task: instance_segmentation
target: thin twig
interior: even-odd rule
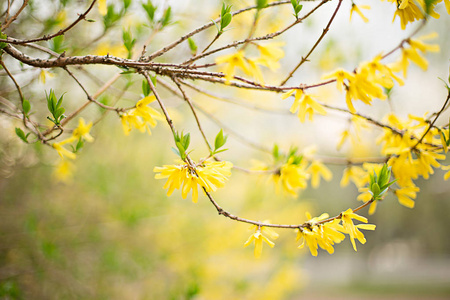
[[[286,83],[300,67],[303,63],[307,61],[309,57],[320,43],[328,31],[329,31],[331,24],[335,18],[336,15],[340,8],[342,1],[343,0],[339,0],[338,4],[333,14],[325,28],[324,28],[322,33],[316,42],[307,54],[306,56],[302,57],[301,61],[298,63],[285,79],[281,82],[281,86],[285,85]]]

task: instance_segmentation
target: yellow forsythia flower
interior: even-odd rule
[[[352,209],[349,209],[341,213],[341,217],[343,228],[344,226],[345,233],[349,234],[350,239],[354,250],[357,251],[356,245],[354,240],[357,239],[361,244],[365,244],[366,240],[363,233],[359,229],[371,230],[375,230],[376,225],[370,224],[361,224],[355,225],[352,219],[358,220],[364,223],[368,222],[367,218],[361,216],[354,213]]]
[[[318,217],[312,218],[308,211],[306,214],[308,219],[309,226],[307,226],[297,230],[297,241],[302,241],[298,248],[302,249],[306,243],[310,251],[313,256],[318,256],[318,246],[325,250],[330,254],[334,253],[333,245],[340,242],[345,239],[345,235],[341,233],[345,229],[339,224],[340,220],[336,219],[322,224],[315,224],[326,219],[330,216],[325,213]]]
[[[263,242],[267,243],[271,248],[273,248],[275,244],[268,238],[274,239],[278,239],[278,234],[269,227],[267,227],[254,225],[249,228],[256,231],[252,234],[244,244],[244,248],[245,247],[249,246],[253,241],[255,245],[254,254],[255,258],[259,258],[261,256],[262,252]],[[262,223],[270,224],[271,223],[267,220]],[[267,235],[268,237],[264,236]]]
[[[244,51],[239,51],[237,52],[232,54],[221,56],[216,58],[215,61],[218,64],[226,64],[225,68],[223,72],[225,73],[225,84],[230,84],[231,80],[234,76],[235,72],[235,69],[238,68],[242,69],[246,74],[251,75],[252,75],[252,73],[245,58],[245,56]]]
[[[63,159],[57,164],[57,165],[55,169],[54,168],[53,176],[59,181],[64,182],[66,183],[71,181],[73,176],[73,173],[75,169],[75,166],[70,161]]]
[[[403,75],[406,79],[407,74],[407,70],[409,65],[409,60],[424,70],[427,70],[428,66],[428,63],[426,59],[420,55],[418,51],[422,52],[424,54],[427,52],[439,52],[440,50],[439,45],[435,44],[426,44],[422,41],[437,37],[437,33],[431,33],[431,34],[414,39],[410,39],[406,42],[411,46],[408,48],[402,48],[402,52],[400,60],[390,65],[391,69],[395,72],[403,71]]]
[[[272,43],[264,45],[259,45],[258,43],[257,47],[260,52],[260,56],[257,60],[258,63],[269,68],[270,70],[274,71],[280,67],[279,60],[284,57],[284,51],[279,47],[284,46],[285,43],[280,42],[282,43]]]
[[[157,124],[156,120],[161,120],[162,118],[161,114],[154,109],[146,105],[148,105],[156,99],[155,96],[147,96],[137,102],[135,110],[134,108],[125,113],[120,116],[123,128],[124,134],[128,135],[134,127],[135,128],[142,132],[147,131],[150,135],[151,133],[150,127],[154,128]]]
[[[317,188],[320,184],[320,177],[321,177],[327,181],[330,181],[332,178],[332,173],[324,164],[319,161],[313,161],[310,165],[306,171],[307,173],[311,174],[311,184],[313,188]]]
[[[63,144],[67,143],[67,140],[57,143],[52,144],[52,146],[64,160],[65,156],[66,157],[70,159],[74,159],[76,158],[76,154],[70,151],[63,147]]]
[[[205,161],[205,162],[198,164],[193,167],[185,163],[173,165],[165,165],[162,167],[155,167],[152,171],[159,173],[155,175],[155,179],[167,179],[163,189],[168,189],[167,195],[170,196],[175,189],[181,189],[182,193],[182,197],[184,200],[192,189],[192,200],[195,204],[198,200],[198,187],[203,188],[208,192],[216,191],[219,188],[223,187],[231,174],[232,163],[224,161],[214,162]]]
[[[303,90],[299,89],[291,90],[283,94],[282,97],[283,100],[289,97],[295,92],[295,98],[290,110],[291,113],[295,113],[298,109],[298,116],[299,120],[303,123],[306,119],[306,115],[309,114],[309,120],[312,121],[314,112],[316,112],[322,115],[326,115],[326,112],[323,106],[311,98],[311,96],[303,93]]]
[[[370,9],[370,6],[368,5],[359,5],[359,6],[353,3],[352,2],[352,7],[350,13],[350,20],[351,20],[353,12],[355,12],[362,18],[365,23],[369,22],[369,19],[363,15],[363,14],[359,8],[366,9]]]
[[[103,16],[107,14],[107,5],[106,0],[98,0],[98,7],[99,13]]]
[[[79,140],[81,138],[87,141],[88,142],[93,142],[94,138],[90,135],[90,130],[93,124],[94,123],[90,122],[87,125],[85,122],[83,118],[79,118],[79,124],[77,128],[73,131],[72,135],[75,140]]]

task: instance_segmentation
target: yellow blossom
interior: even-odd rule
[[[282,99],[286,99],[295,92],[296,93],[294,101],[290,109],[291,114],[292,113],[298,112],[299,121],[304,122],[308,113],[309,115],[309,120],[312,121],[314,112],[324,115],[326,115],[326,112],[323,106],[311,98],[311,96],[304,94],[300,88],[296,90],[292,90],[288,92],[283,94]]]
[[[345,239],[345,235],[341,233],[345,229],[339,224],[340,220],[335,219],[331,221],[319,224],[316,223],[323,221],[329,217],[329,215],[325,213],[318,217],[312,218],[308,211],[306,214],[308,219],[308,225],[297,230],[297,241],[302,241],[298,248],[302,249],[306,243],[310,251],[313,256],[318,256],[318,246],[325,250],[330,254],[334,253],[333,245],[340,242]]]
[[[415,204],[415,203],[412,199],[416,198],[417,194],[420,190],[420,188],[414,185],[409,186],[403,187],[394,191],[394,192],[397,197],[400,204],[409,208],[414,208]]]
[[[349,184],[350,180],[356,185],[356,187],[360,188],[366,184],[367,182],[367,174],[361,167],[353,166],[348,166],[344,171],[343,176],[340,183],[340,186],[343,187],[347,186]]]
[[[450,166],[441,166],[441,169],[447,171],[449,171],[444,174],[444,180],[448,180],[450,177]]]
[[[63,144],[67,142],[68,141],[63,141],[59,143],[53,143],[52,146],[64,160],[65,156],[66,157],[70,159],[74,159],[76,158],[76,154],[70,151],[63,147]]]
[[[260,56],[257,60],[258,63],[269,68],[270,70],[274,71],[280,67],[279,60],[284,57],[284,51],[279,47],[282,47],[285,43],[279,42],[281,43],[272,43],[264,45],[257,45],[258,49],[260,52]]]
[[[137,102],[135,110],[134,108],[125,113],[120,116],[123,128],[125,135],[129,134],[133,127],[137,129],[142,132],[147,131],[150,135],[151,133],[150,127],[154,128],[157,124],[156,120],[161,120],[162,118],[161,114],[151,107],[146,106],[155,100],[155,96],[147,96]]]
[[[407,24],[411,22],[411,23],[417,20],[425,19],[424,9],[425,11],[425,4],[424,0],[390,0],[388,1],[393,2],[397,5],[397,9],[394,15],[393,22],[397,16],[399,17],[402,29],[404,30]],[[430,17],[439,18],[439,14],[434,11],[434,7],[437,2],[431,4],[429,13]]]
[[[360,8],[365,9],[370,9],[370,6],[368,5],[359,5],[359,6],[353,3],[352,2],[352,7],[350,13],[350,20],[351,20],[353,12],[355,12],[362,18],[365,23],[369,22],[368,18],[364,16],[360,10]]]
[[[346,71],[342,69],[338,69],[332,73],[326,75],[322,77],[323,80],[330,79],[336,79],[337,87],[339,91],[342,91],[344,86],[344,80],[351,80],[354,78],[354,74]]]
[[[358,220],[364,223],[368,223],[367,218],[361,216],[354,213],[352,209],[349,209],[341,213],[341,217],[342,223],[344,230],[343,232],[349,234],[350,239],[354,250],[357,251],[356,245],[354,240],[357,239],[361,244],[365,244],[366,240],[363,233],[359,229],[371,230],[375,230],[375,225],[369,224],[361,224],[355,225],[352,219]]]
[[[90,122],[87,125],[85,122],[83,118],[79,118],[79,124],[77,128],[73,131],[72,135],[74,139],[74,140],[78,140],[81,138],[82,138],[88,142],[93,142],[94,138],[89,133],[91,128],[93,124],[94,123]]]
[[[249,246],[253,241],[255,245],[254,254],[255,258],[259,258],[260,257],[262,253],[263,241],[268,244],[271,248],[273,248],[275,244],[269,239],[277,239],[279,235],[275,232],[269,227],[254,225],[250,228],[256,232],[252,234],[244,244],[244,248],[245,247]],[[270,224],[271,223],[267,220],[262,223]],[[267,235],[268,237],[264,236]]]
[[[419,51],[425,54],[427,52],[439,52],[440,50],[439,45],[435,44],[426,44],[422,41],[434,38],[438,35],[435,33],[431,33],[431,34],[414,39],[410,39],[407,41],[411,48],[402,47],[402,54],[400,60],[394,63],[390,66],[394,72],[398,72],[402,71],[405,79],[407,75],[407,70],[409,65],[409,61],[414,63],[424,70],[427,70],[428,66],[427,60],[419,54],[418,50]]]
[[[55,75],[54,74],[50,72],[45,69],[41,69],[41,71],[39,75],[39,81],[40,81],[44,84],[46,83],[46,79],[49,78],[53,78]]]
[[[223,72],[225,73],[225,84],[230,84],[231,80],[234,76],[235,72],[235,69],[238,68],[242,69],[246,74],[251,75],[252,75],[251,70],[249,69],[247,61],[246,62],[244,51],[239,51],[237,52],[232,54],[221,56],[216,58],[215,61],[218,64],[226,64],[225,68]]]
[[[276,184],[280,184],[284,192],[296,197],[299,189],[304,189],[308,186],[306,181],[309,177],[309,174],[305,170],[304,164],[297,164],[293,163],[293,159],[292,158],[280,168],[278,173],[272,175],[272,178]]]
[[[127,51],[127,50],[123,44],[112,44],[109,42],[100,42],[96,48],[95,53],[100,56],[104,56],[109,55],[117,57],[127,57],[128,52]]]
[[[313,161],[310,165],[306,171],[307,173],[311,174],[311,184],[313,188],[317,188],[319,186],[320,182],[320,177],[324,178],[326,181],[330,181],[332,178],[332,174],[330,170],[323,164],[319,161]]]
[[[175,189],[181,189],[182,193],[182,197],[184,200],[192,189],[192,200],[195,204],[198,199],[198,187],[203,188],[208,192],[211,192],[223,187],[231,174],[232,163],[224,161],[214,162],[206,161],[196,165],[194,167],[184,163],[173,165],[165,165],[162,167],[155,167],[152,171],[159,173],[155,175],[155,179],[167,179],[163,189],[169,188],[167,194],[169,197]]]
[[[73,173],[75,169],[75,166],[70,161],[63,159],[59,161],[59,162],[54,170],[53,175],[54,176],[56,180],[67,183],[71,181],[73,176]]]
[[[99,0],[98,3],[98,7],[99,13],[103,16],[107,14],[107,5],[106,0]]]

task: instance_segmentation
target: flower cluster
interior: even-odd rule
[[[339,243],[345,239],[345,234],[349,235],[354,250],[357,251],[355,240],[356,239],[363,245],[366,241],[364,234],[358,229],[375,230],[375,225],[369,224],[354,224],[352,219],[367,223],[367,218],[361,216],[354,213],[351,208],[341,213],[340,217],[329,219],[329,215],[325,213],[318,217],[312,218],[310,214],[306,213],[308,220],[305,227],[300,227],[297,232],[297,241],[302,241],[299,247],[301,249],[306,244],[313,256],[317,256],[319,247],[325,250],[330,254],[334,253],[333,245]]]
[[[384,133],[379,137],[378,142],[383,144],[382,150],[382,154],[390,156],[388,163],[392,168],[393,175],[397,180],[396,184],[400,187],[395,192],[400,203],[405,206],[410,208],[414,207],[414,200],[419,189],[414,182],[420,175],[427,180],[430,174],[434,173],[433,168],[438,168],[443,166],[437,161],[445,159],[445,155],[442,153],[447,146],[435,147],[441,143],[440,131],[437,127],[429,128],[429,123],[425,117],[421,117],[410,115],[406,121],[402,120],[394,115],[389,115],[387,119],[388,124],[402,133],[396,133],[389,129],[384,129]]]
[[[120,116],[122,122],[123,130],[125,135],[129,135],[133,127],[137,129],[142,132],[147,131],[150,135],[151,133],[150,127],[154,128],[157,124],[156,120],[161,120],[162,118],[161,114],[154,109],[147,105],[156,100],[155,95],[145,97],[137,102],[135,108],[128,111]]]
[[[260,53],[260,56],[256,58],[247,58],[243,49],[235,53],[218,57],[215,59],[216,64],[224,64],[223,72],[225,75],[225,84],[230,84],[236,72],[237,67],[240,69],[246,74],[253,77],[258,83],[263,83],[263,78],[260,66],[264,66],[273,71],[280,67],[279,60],[284,56],[284,52],[280,47],[284,45],[283,43],[274,43],[265,45],[255,44]]]
[[[183,199],[185,199],[192,189],[192,200],[195,204],[198,200],[198,190],[199,186],[207,192],[213,192],[225,185],[225,183],[231,175],[232,163],[225,161],[212,162],[210,161],[205,161],[198,164],[191,164],[184,162],[173,165],[165,165],[162,167],[155,167],[152,171],[159,173],[155,175],[155,179],[167,179],[163,189],[168,189],[167,195],[170,196],[175,189],[181,189]]]
[[[387,98],[383,91],[383,88],[393,88],[395,79],[401,86],[404,82],[393,73],[392,69],[386,65],[381,63],[382,56],[378,54],[372,61],[362,62],[353,73],[340,69],[330,74],[323,76],[322,79],[335,79],[337,84],[337,90],[342,91],[344,87],[346,90],[346,102],[350,112],[355,113],[356,111],[353,104],[353,100],[360,100],[366,104],[371,105],[373,99],[376,98],[383,100]]]

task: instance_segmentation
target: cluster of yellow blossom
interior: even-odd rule
[[[427,69],[428,63],[418,52],[426,53],[427,51],[434,52],[439,51],[439,45],[427,45],[422,41],[433,38],[437,36],[436,32],[432,34],[415,39],[409,39],[405,42],[411,46],[408,48],[402,47],[401,52],[401,57],[398,61],[388,65],[382,63],[383,56],[381,54],[376,56],[373,60],[366,62],[362,62],[354,72],[349,72],[342,69],[339,69],[330,74],[323,76],[322,79],[335,79],[338,91],[346,90],[346,103],[351,113],[357,112],[353,105],[353,100],[360,100],[366,104],[371,105],[373,99],[377,98],[381,100],[387,99],[382,88],[391,89],[394,85],[394,81],[397,81],[399,85],[403,85],[403,80],[393,73],[403,71],[403,76],[406,78],[407,69],[409,65],[409,61],[413,62],[423,69]]]
[[[137,102],[135,108],[128,111],[120,116],[123,128],[125,135],[128,135],[133,128],[133,127],[137,129],[142,132],[147,131],[150,135],[151,133],[150,127],[154,128],[157,124],[156,120],[161,120],[162,118],[161,114],[154,109],[147,105],[156,100],[155,95],[145,97]]]
[[[327,181],[332,180],[332,173],[323,163],[318,160],[312,160],[308,166],[307,160],[297,156],[290,156],[285,163],[280,166],[271,166],[257,161],[257,165],[253,170],[261,171],[274,170],[270,177],[278,191],[282,191],[283,193],[294,197],[298,197],[298,192],[307,188],[307,180],[311,178],[311,186],[316,189],[320,184],[321,177]]]
[[[362,244],[366,244],[366,239],[360,229],[369,230],[375,230],[376,225],[370,224],[354,224],[353,219],[357,220],[364,223],[368,222],[367,218],[361,216],[354,213],[352,209],[347,209],[337,217],[329,219],[329,215],[324,213],[318,217],[312,218],[309,212],[305,212],[308,220],[305,224],[297,229],[297,236],[296,240],[301,242],[298,248],[302,249],[306,244],[313,256],[317,256],[319,247],[325,250],[330,254],[334,254],[334,245],[342,242],[345,238],[345,234],[348,234],[354,250],[357,251],[355,240],[356,239]],[[244,244],[244,248],[254,242],[255,246],[254,254],[256,258],[261,257],[263,241],[273,248],[275,244],[272,240],[278,238],[278,234],[269,227],[253,225],[251,229],[255,231]],[[271,224],[267,221],[264,221],[265,224]]]
[[[392,168],[393,175],[397,180],[397,184],[400,188],[395,191],[396,196],[401,204],[410,208],[414,207],[414,200],[419,189],[414,183],[414,180],[421,176],[425,179],[428,179],[430,174],[434,173],[433,168],[437,168],[442,167],[438,160],[442,160],[446,157],[442,153],[447,147],[446,143],[441,145],[440,131],[437,127],[429,128],[429,121],[424,117],[409,115],[408,120],[404,121],[392,114],[387,117],[387,121],[389,125],[397,130],[397,133],[389,129],[384,129],[383,135],[378,139],[378,143],[383,143],[382,154],[390,157],[388,163]]]
[[[400,20],[402,30],[406,29],[406,24],[414,22],[418,20],[426,19],[426,2],[423,0],[387,0],[390,2],[394,3],[397,7],[393,20],[398,16]],[[435,12],[435,5],[443,0],[439,0],[430,4],[428,13],[431,17],[435,18],[439,18],[441,16]],[[450,0],[444,0],[447,11],[450,15]]]
[[[337,84],[337,89],[341,92],[345,86],[346,92],[346,102],[350,112],[355,113],[356,111],[353,105],[353,100],[360,100],[366,104],[371,105],[373,99],[376,98],[383,100],[387,98],[383,91],[383,88],[393,88],[395,79],[401,86],[404,82],[393,73],[392,69],[381,63],[382,56],[378,54],[372,61],[362,62],[358,68],[353,72],[348,72],[342,69],[340,69],[330,74],[324,76],[322,79],[335,79]]]
[[[427,45],[422,41],[432,39],[437,37],[437,33],[434,32],[428,35],[419,37],[418,39],[409,39],[406,41],[410,47],[408,48],[402,47],[402,52],[400,60],[390,65],[390,67],[394,72],[398,72],[402,71],[405,78],[407,77],[407,69],[409,65],[409,61],[413,62],[425,71],[428,67],[428,63],[426,59],[421,56],[418,51],[422,52],[424,54],[429,51],[430,52],[439,52],[440,50],[439,45],[435,44]]]
[[[262,45],[256,44],[257,48],[260,52],[260,56],[256,58],[247,58],[243,49],[235,53],[218,57],[214,60],[218,64],[226,64],[222,71],[225,75],[225,84],[230,84],[231,80],[234,76],[237,68],[241,69],[246,74],[253,77],[258,83],[263,83],[263,78],[260,66],[268,67],[272,72],[280,67],[279,60],[284,56],[284,52],[280,47],[284,45],[284,43],[270,43],[272,44]]]
[[[72,135],[68,138],[56,143],[53,143],[52,146],[58,153],[62,159],[55,170],[54,174],[55,178],[61,181],[67,182],[71,178],[74,167],[71,163],[65,160],[65,158],[74,159],[76,158],[76,154],[73,152],[65,148],[64,145],[80,141],[80,140],[90,142],[94,140],[90,134],[90,130],[93,124],[90,121],[87,125],[83,118],[79,118],[79,123],[77,128],[73,130]]]
[[[155,179],[167,179],[163,189],[169,188],[167,194],[169,197],[175,189],[181,189],[183,198],[184,200],[192,189],[192,200],[195,204],[198,199],[198,186],[208,192],[213,192],[225,185],[225,183],[231,175],[232,163],[225,161],[205,161],[201,163],[193,165],[183,162],[173,165],[165,165],[162,167],[155,167],[152,171],[159,173],[155,175]]]

